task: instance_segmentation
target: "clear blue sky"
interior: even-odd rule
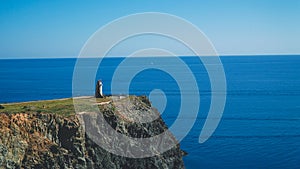
[[[0,5],[0,58],[65,57],[76,57],[86,40],[99,28],[109,22],[120,17],[130,14],[144,12],[160,12],[169,13],[184,18],[198,26],[210,39],[220,54],[279,54],[283,53],[296,54],[300,54],[300,0],[219,0],[203,1],[199,0],[185,1],[172,0],[130,1],[121,0],[83,1],[68,0],[64,1],[58,0],[31,0],[27,1],[11,0],[1,0]]]

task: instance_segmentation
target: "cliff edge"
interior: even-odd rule
[[[35,168],[39,169],[46,168],[105,168],[113,169],[124,168],[152,168],[184,168],[182,157],[185,153],[180,149],[179,144],[171,149],[163,153],[152,157],[144,158],[129,158],[116,155],[111,153],[94,143],[84,131],[84,128],[75,114],[71,99],[62,100],[31,102],[26,103],[6,104],[2,105],[0,112],[0,168]],[[122,101],[118,102],[113,102],[108,98],[99,101],[99,109],[102,114],[111,127],[120,133],[128,136],[141,138],[154,136],[168,129],[160,116],[156,119],[147,123],[134,123],[131,119],[135,118],[135,113],[140,115],[151,112],[157,115],[157,111],[152,106],[146,97],[141,97],[131,96],[123,99],[131,100],[131,106],[121,110],[127,110],[126,115],[130,112],[128,117],[118,110],[125,106]],[[125,151],[123,146],[119,148]]]

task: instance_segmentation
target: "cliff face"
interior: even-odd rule
[[[56,114],[46,113],[29,113],[24,112],[20,113],[0,113],[0,168],[92,168],[184,168],[182,157],[184,153],[178,145],[163,153],[152,157],[144,158],[128,158],[115,155],[107,151],[96,144],[85,134],[83,126],[79,123],[79,119],[74,115],[68,117],[64,117]],[[125,106],[120,103],[108,103],[100,106],[100,109],[108,123],[120,133],[134,137],[148,137],[156,135],[166,130],[166,126],[160,117],[152,122],[146,123],[132,123],[129,118],[124,118],[118,111],[118,107]],[[134,103],[128,110],[135,113],[147,113],[154,111],[147,99],[141,98],[133,97]]]

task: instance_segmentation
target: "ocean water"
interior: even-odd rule
[[[225,72],[227,84],[227,98],[223,116],[218,127],[210,139],[204,143],[200,144],[198,138],[202,128],[209,109],[211,98],[210,81],[205,67],[197,57],[182,57],[183,61],[191,70],[196,79],[200,96],[200,108],[195,124],[188,134],[181,142],[181,147],[189,154],[184,157],[185,167],[190,168],[300,168],[300,56],[227,56],[221,58]],[[17,60],[0,60],[0,103],[64,98],[72,96],[72,79],[76,59],[19,59]],[[167,65],[175,68],[176,77],[160,70],[154,69],[148,69],[137,73],[130,83],[129,93],[139,95],[149,95],[153,89],[159,89],[165,92],[167,101],[162,116],[168,126],[172,126],[177,117],[180,107],[180,94],[196,94],[192,89],[181,90],[176,82],[178,77],[183,79],[184,83],[191,83],[179,65]],[[104,86],[104,94],[119,94],[123,91],[112,91],[111,86],[112,77],[115,70],[121,62],[123,58],[111,58],[103,60],[101,64],[95,79],[102,79]],[[156,58],[155,62],[148,58],[135,58],[134,63],[138,65],[148,61],[150,65],[164,63],[169,58]],[[92,95],[94,91],[93,87],[79,92],[83,95]],[[125,84],[126,79],[121,78],[116,80],[119,85]],[[86,59],[87,63],[94,63],[94,59]],[[125,69],[130,70],[135,68],[131,65]],[[87,65],[86,69],[96,69]]]

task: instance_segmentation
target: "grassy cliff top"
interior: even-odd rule
[[[53,113],[58,114],[64,116],[68,116],[76,114],[74,108],[73,103],[73,99],[71,98],[64,98],[66,99],[48,100],[40,101],[22,102],[18,103],[0,104],[0,113],[37,113]],[[108,102],[112,99],[108,97],[106,98],[97,98],[96,101],[98,103]],[[87,101],[91,101],[91,99],[96,99],[92,97],[87,97],[83,99],[86,99]]]

